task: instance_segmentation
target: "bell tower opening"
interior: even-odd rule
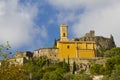
[[[65,37],[65,33],[63,33],[63,37]]]
[[[61,24],[60,27],[60,41],[68,41],[68,26],[65,24]]]

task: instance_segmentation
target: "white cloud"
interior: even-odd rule
[[[110,5],[114,3],[116,1],[120,1],[118,0],[108,0],[110,1],[106,0],[48,0],[48,2],[54,6],[55,6],[55,8],[63,9],[67,10],[70,9],[68,10],[73,10],[80,9],[82,7],[89,8],[90,10],[90,8],[92,9],[95,8],[93,9],[98,8],[101,7],[99,8],[106,6],[106,5]]]
[[[73,33],[78,36],[80,36],[81,33],[83,33],[87,32],[92,29],[94,29],[96,31],[96,35],[100,35],[104,36],[109,37],[110,34],[113,34],[115,38],[116,43],[119,47],[120,45],[120,41],[119,43],[120,35],[119,37],[120,31],[119,33],[120,26],[119,28],[120,24],[119,22],[120,20],[120,14],[119,16],[120,12],[120,2],[115,2],[117,3],[110,6],[105,6],[104,8],[94,9],[93,11],[93,9],[88,12],[83,13],[85,14],[80,14],[81,16],[78,23],[75,23],[73,26]]]
[[[78,8],[82,6],[84,5],[82,4],[86,4],[92,1],[92,2],[96,0],[87,1],[89,0],[48,0],[48,2],[54,6],[56,6],[61,9],[73,9]]]
[[[29,3],[29,2],[23,4],[18,1],[20,0],[0,0],[0,41],[9,41],[12,47],[15,48],[19,48],[19,47],[28,45],[34,43],[34,39],[39,35],[39,37],[44,38],[46,38],[47,34],[45,27],[40,28],[34,24],[34,20],[38,12],[38,5]]]
[[[60,12],[60,13],[56,15],[57,19],[57,21],[59,24],[62,23],[75,22],[73,21],[78,19],[78,18],[74,12],[68,13],[70,12]]]
[[[70,14],[68,15],[64,14],[64,13],[63,11],[63,16],[67,16],[60,19],[62,18],[58,18],[58,20],[63,20],[67,18],[68,17],[69,20],[69,16],[71,13],[75,13],[79,10],[84,9],[83,12],[84,13],[77,13],[75,16],[78,18],[76,19],[77,18],[72,18],[74,22],[72,28],[72,29],[74,36],[75,36],[79,37],[84,35],[84,33],[88,32],[90,30],[94,30],[96,31],[96,35],[104,36],[109,37],[110,33],[111,35],[112,33],[115,38],[116,43],[119,47],[120,45],[120,41],[119,43],[120,38],[119,33],[120,35],[120,21],[119,23],[120,19],[120,0],[108,0],[110,1],[106,0],[49,0],[49,2],[52,6],[56,6],[59,11],[65,10],[66,11],[70,11],[66,14]]]

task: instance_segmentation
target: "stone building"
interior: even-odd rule
[[[22,65],[28,61],[25,57],[19,57],[15,58],[11,58],[7,60],[11,66],[12,64],[15,65]]]
[[[40,57],[44,56],[42,57],[47,57],[49,59],[57,60],[58,58],[58,48],[41,48],[39,49],[34,51],[34,55],[32,56],[35,58]]]
[[[92,30],[88,33],[86,33],[83,37],[79,38],[77,38],[70,40],[68,38],[68,26],[65,24],[61,24],[60,27],[60,39],[56,41],[56,48],[42,48],[34,51],[34,53],[33,57],[39,57],[44,56],[50,59],[60,59],[69,58],[67,57],[72,58],[88,59],[93,59],[97,57],[99,56],[97,55],[99,55],[97,51],[100,50],[106,49],[104,50],[110,49],[116,46],[114,40],[113,36],[111,34],[110,38],[106,38],[101,36],[95,36],[95,32],[96,31]]]
[[[28,60],[33,57],[33,53],[29,51],[22,52],[18,51],[17,51],[14,57],[16,58],[20,58],[24,57],[25,58]]]
[[[17,51],[14,57],[7,60],[9,63],[10,64],[18,65],[22,65],[28,61],[33,57],[33,53],[29,51],[23,52],[21,52]]]
[[[69,58],[95,58],[96,50],[96,45],[95,41],[84,41],[86,40],[82,41],[72,41],[68,40],[68,26],[65,24],[61,24],[60,27],[60,39],[61,40],[57,41],[58,54],[58,58],[61,59],[68,58],[69,55]],[[93,36],[94,38],[94,30],[93,32],[92,30],[90,35],[86,34],[88,36]]]

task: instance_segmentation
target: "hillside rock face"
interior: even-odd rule
[[[95,36],[95,32],[94,31],[90,31],[90,32],[85,34],[83,37],[79,38],[72,39],[75,41],[95,41],[97,45],[97,50],[108,50],[112,48],[116,47],[113,36],[111,34],[110,38],[108,38],[101,36]]]
[[[110,38],[108,38],[97,36],[95,37],[94,41],[96,42],[97,46],[98,49],[103,50],[108,50],[112,48],[116,47],[112,34]]]

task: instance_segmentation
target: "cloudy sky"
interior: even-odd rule
[[[120,41],[119,43],[120,37],[120,0],[0,0],[0,43],[4,43],[7,41],[9,41],[13,51],[25,51],[27,50],[32,51],[39,48],[52,46],[55,38],[58,39],[59,37],[59,25],[63,23],[68,24],[69,28],[69,39],[71,39],[75,37],[80,37],[91,30],[95,30],[96,35],[101,36],[110,37],[111,33],[114,36],[115,42],[117,46],[120,46]]]

